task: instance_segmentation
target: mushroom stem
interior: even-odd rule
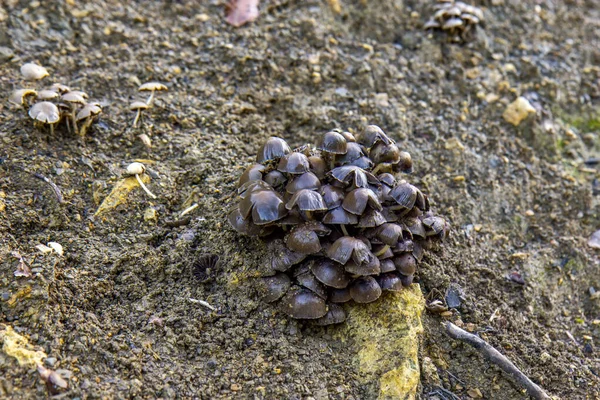
[[[304,211],[305,215],[308,220],[312,220],[314,219],[313,214],[313,212],[311,211]]]
[[[330,169],[334,169],[335,165],[335,159],[336,155],[333,153],[331,154],[330,163]]]
[[[385,245],[384,247],[377,252],[373,253],[374,255],[374,256],[378,257],[382,255],[387,251],[391,248],[390,247],[389,245]]]
[[[54,124],[50,124],[51,135],[55,134],[54,133]]]
[[[134,120],[133,125],[134,128],[137,127],[137,123],[140,118],[141,114],[141,109],[138,109],[137,112],[136,116]]]
[[[154,96],[155,91],[153,90],[152,89],[150,97],[147,100],[146,104],[149,106],[151,106]]]
[[[158,197],[149,191],[149,190],[142,181],[139,176],[139,174],[135,174],[135,176],[138,182],[142,188],[151,198],[155,199]]]
[[[350,236],[344,224],[340,225],[342,231],[345,236]]]
[[[384,168],[384,163],[380,163],[370,172],[374,175],[378,175],[377,174],[382,168],[383,166]]]
[[[71,117],[73,124],[75,134],[79,134],[78,129],[76,121],[76,107],[74,106],[73,105]]]

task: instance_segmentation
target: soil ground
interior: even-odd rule
[[[271,135],[282,136],[294,146],[310,143],[320,134],[336,127],[360,132],[367,124],[378,124],[413,156],[415,172],[406,178],[428,194],[436,211],[450,220],[453,234],[443,247],[426,254],[417,279],[427,299],[462,299],[448,319],[481,334],[552,395],[565,399],[600,399],[600,296],[600,254],[586,244],[590,235],[600,228],[598,192],[600,145],[600,3],[596,1],[476,1],[485,12],[486,24],[472,44],[453,45],[420,29],[431,12],[431,2],[390,0],[341,0],[342,14],[335,14],[324,1],[263,1],[258,21],[237,29],[224,23],[224,1],[140,1],[48,2],[5,0],[0,9],[0,99],[7,99],[13,89],[24,87],[18,68],[27,61],[45,65],[52,75],[37,86],[59,81],[82,90],[105,105],[102,118],[83,140],[60,130],[53,135],[35,128],[23,111],[0,102],[0,319],[48,353],[47,366],[72,373],[67,398],[206,398],[367,399],[376,397],[377,383],[360,380],[353,343],[339,339],[338,328],[318,328],[290,320],[259,300],[251,281],[268,256],[261,241],[240,236],[229,227],[224,216],[235,201],[235,183],[263,141]],[[438,314],[425,313],[421,357],[426,366],[417,397],[424,399],[452,398],[439,386],[463,399],[477,396],[476,389],[487,399],[524,399],[528,397],[473,350],[444,336]],[[138,188],[130,193],[125,203],[99,217],[93,214],[132,160],[141,158],[157,175],[147,184],[159,197],[154,201]],[[35,372],[0,351],[0,398],[44,398],[48,391]],[[139,98],[138,84],[153,80],[167,83],[168,92],[159,94],[141,128],[133,129],[128,103]],[[502,119],[505,107],[518,96],[527,97],[537,113],[516,127]],[[222,262],[207,283],[199,283],[191,274],[191,264],[202,253],[218,253]],[[33,269],[34,277],[14,277],[17,261],[10,252],[19,250]],[[187,225],[173,227],[166,224],[192,203],[198,203]],[[42,255],[34,246],[56,241],[64,247],[64,256]],[[60,204],[50,186],[32,175],[43,174],[61,189],[65,202]],[[152,139],[150,151],[137,137],[143,132]],[[188,298],[206,300],[218,310],[214,312]]]

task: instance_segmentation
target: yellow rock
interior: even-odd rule
[[[353,307],[349,309],[347,321],[339,333],[342,340],[351,339],[357,345],[357,361],[360,379],[365,383],[379,382],[378,395],[379,399],[415,399],[420,377],[418,354],[419,335],[423,332],[421,317],[425,303],[419,285],[414,284],[400,292],[385,292],[377,302]]]
[[[503,118],[508,122],[516,126],[517,126],[525,119],[531,114],[535,114],[536,111],[533,107],[528,100],[523,97],[518,97],[515,101],[509,104],[503,114]]]
[[[42,360],[48,356],[43,351],[37,350],[33,350],[33,346],[29,342],[27,338],[15,332],[10,325],[6,325],[4,330],[0,330],[0,338],[3,342],[2,350],[8,355],[17,359],[19,365],[24,366],[24,365],[32,367],[42,363]]]

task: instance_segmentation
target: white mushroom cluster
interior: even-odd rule
[[[484,17],[482,10],[479,8],[460,1],[448,0],[438,0],[434,8],[435,11],[431,18],[425,23],[424,29],[428,30],[432,30],[446,34],[450,41],[459,43],[471,41],[474,37],[475,30],[477,26],[483,23]]]
[[[73,131],[77,134],[84,136],[94,122],[98,121],[102,108],[99,103],[88,101],[88,94],[82,91],[74,90],[60,83],[54,83],[48,87],[38,90],[27,88],[14,90],[9,98],[10,102],[25,109],[37,127],[49,126],[52,133],[54,132],[54,127],[63,124],[69,132]],[[26,63],[21,68],[21,73],[25,81],[38,81],[48,76],[48,71],[42,66],[32,63]]]

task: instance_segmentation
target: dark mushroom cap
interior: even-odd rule
[[[351,257],[356,264],[368,263],[373,255],[367,245],[362,240],[349,236],[343,236],[335,241],[329,248],[327,251],[327,255],[329,258],[342,264],[346,264]]]
[[[371,159],[365,156],[364,156],[355,160],[348,164],[349,165],[355,166],[360,168],[364,170],[367,170],[372,168],[374,164],[371,160]]]
[[[220,259],[218,255],[214,254],[201,254],[196,260],[193,264],[193,274],[198,280],[202,282],[206,282],[214,273],[218,265]]]
[[[356,187],[368,188],[369,184],[376,185],[380,184],[376,177],[373,174],[358,167],[350,165],[333,168],[329,173],[335,180],[347,186],[352,184]]]
[[[241,176],[238,183],[238,188],[244,184],[249,181],[255,180],[259,181],[262,180],[262,174],[265,168],[262,164],[253,164],[246,168],[245,172]]]
[[[417,198],[417,193],[418,189],[414,186],[406,182],[402,182],[398,184],[391,190],[389,195],[393,198],[395,202],[407,209],[412,209],[414,205]]]
[[[283,139],[276,137],[271,137],[262,145],[257,154],[256,161],[258,163],[263,163],[267,161],[278,159],[283,157],[291,152],[291,150],[287,143]]]
[[[293,194],[302,189],[317,190],[321,188],[321,183],[318,177],[314,173],[310,172],[307,172],[303,174],[298,176],[289,182],[285,189],[287,193]]]
[[[312,155],[308,157],[309,164],[311,172],[312,172],[320,179],[324,179],[326,175],[327,168],[327,164],[325,162],[321,157]]]
[[[374,125],[369,125],[360,137],[359,142],[360,143],[369,148],[378,142],[382,142],[387,145],[395,142],[387,136],[378,126]]]
[[[321,282],[326,285],[333,288],[342,289],[348,286],[351,278],[345,271],[344,266],[331,260],[323,258],[316,260],[311,264],[310,268],[315,277]]]
[[[355,161],[362,157],[368,156],[366,149],[361,145],[357,143],[352,142],[346,144],[347,152],[342,156],[335,159],[341,165],[350,164]]]
[[[398,271],[399,272],[404,275],[413,275],[416,271],[417,263],[416,259],[412,255],[408,253],[404,253],[394,258],[393,261]]]
[[[396,180],[392,174],[388,173],[384,173],[377,176],[378,180],[383,184],[391,188],[393,188],[396,184]]]
[[[401,278],[397,273],[392,272],[390,273],[386,273],[379,276],[377,280],[382,290],[391,291],[397,292],[402,290],[404,286],[403,286]]]
[[[414,249],[414,243],[412,240],[408,239],[404,239],[404,240],[398,242],[394,248],[393,249],[393,253],[412,252]],[[405,232],[403,232],[404,236]]]
[[[320,192],[326,205],[329,210],[339,207],[342,203],[344,198],[344,191],[340,188],[330,185],[323,185],[320,190]]]
[[[288,291],[281,301],[282,310],[291,317],[297,319],[316,319],[324,316],[328,312],[328,308],[324,300],[313,292],[312,291],[295,286],[288,290]]]
[[[372,302],[376,300],[380,297],[382,292],[381,288],[377,282],[373,277],[369,276],[357,278],[351,285],[350,288],[350,294],[353,300],[358,303],[368,303]]]
[[[412,168],[413,164],[411,155],[409,153],[405,151],[401,151],[398,163],[394,165],[394,171],[401,172],[409,173],[412,172]]]
[[[352,298],[350,294],[349,288],[344,288],[342,289],[334,289],[330,290],[329,301],[333,302],[334,303],[344,303],[350,301]]]
[[[295,252],[291,250],[286,246],[282,240],[275,240],[270,242],[268,246],[269,250],[272,255],[271,264],[272,270],[284,272],[288,270],[293,266],[303,261],[307,256],[306,254]]]
[[[400,151],[398,147],[393,143],[389,144],[385,144],[382,142],[378,142],[370,149],[369,155],[372,160],[376,165],[382,163],[389,163],[394,164],[400,162]]]
[[[260,289],[262,296],[262,300],[268,302],[273,302],[280,299],[283,295],[287,292],[291,285],[291,281],[289,277],[284,273],[280,272],[272,276],[266,277],[260,279]]]
[[[414,275],[405,276],[401,274],[399,274],[401,281],[403,286],[407,287],[411,285],[413,281],[414,277]]]
[[[400,225],[392,223],[386,223],[381,225],[377,232],[377,237],[384,243],[391,246],[395,246],[399,240],[402,240],[402,228]]]
[[[345,210],[356,215],[362,215],[367,207],[367,206],[378,211],[382,211],[382,207],[375,193],[370,189],[359,187],[349,192],[344,199],[342,206]]]
[[[329,310],[326,315],[316,320],[315,323],[320,326],[324,326],[329,325],[343,323],[346,319],[346,314],[343,308],[336,304],[328,304]]]
[[[374,209],[367,209],[360,217],[359,224],[358,222],[357,227],[362,228],[374,228],[386,223],[386,218],[378,211]]]
[[[327,297],[327,291],[324,285],[319,281],[315,277],[312,272],[307,268],[305,271],[295,276],[297,283],[301,286],[310,290],[316,294],[320,297],[325,300]]]
[[[321,141],[317,147],[317,149],[321,151],[326,153],[337,154],[346,154],[347,150],[347,142],[343,135],[339,133],[334,131],[330,131],[323,135]]]
[[[286,244],[288,248],[294,251],[305,254],[313,254],[319,252],[321,249],[320,239],[317,233],[305,224],[294,227],[286,239]]]
[[[427,232],[426,231],[427,236],[442,234],[446,226],[446,222],[443,218],[435,216],[428,216],[430,217],[422,218],[422,222]]]
[[[358,217],[353,214],[348,212],[341,207],[337,207],[329,211],[323,218],[323,223],[335,225],[354,225],[358,223]]]
[[[257,225],[265,225],[283,218],[287,213],[283,200],[279,194],[271,190],[259,190],[251,193],[242,200],[239,205],[240,212],[244,218],[248,218],[251,212],[253,223]]]
[[[416,218],[405,219],[405,223],[408,228],[414,237],[425,238],[426,236],[425,228],[424,228],[423,224],[420,219]]]
[[[373,247],[372,252],[376,255],[379,260],[383,260],[388,259],[394,257],[394,253],[389,245],[373,245]]]
[[[356,140],[353,134],[349,132],[345,131],[340,131],[342,132],[338,132],[346,139],[347,142],[356,142]]]
[[[358,264],[350,260],[344,265],[345,271],[353,275],[358,276],[376,275],[381,272],[380,267],[380,262],[378,258],[374,256],[371,256],[368,263]]]
[[[273,189],[269,184],[263,181],[259,180],[251,180],[241,185],[238,189],[238,193],[241,199],[243,199],[255,192],[265,190],[272,191]]]
[[[242,216],[240,212],[238,207],[237,207],[228,214],[228,220],[233,228],[240,233],[251,236],[261,236],[263,233],[263,229]]]
[[[296,192],[288,202],[285,207],[290,210],[295,207],[302,211],[326,211],[327,209],[322,197],[319,193],[308,189],[303,189]]]
[[[279,188],[279,187],[284,185],[287,181],[287,179],[284,174],[279,171],[275,170],[273,170],[266,174],[263,179],[264,181],[274,188]]]
[[[380,269],[382,274],[384,273],[396,271],[396,268],[394,263],[392,259],[387,259],[381,260],[380,258]]]
[[[278,165],[278,169],[279,171],[291,174],[301,174],[305,173],[309,171],[310,167],[308,159],[304,154],[297,152],[293,152],[281,158]]]

